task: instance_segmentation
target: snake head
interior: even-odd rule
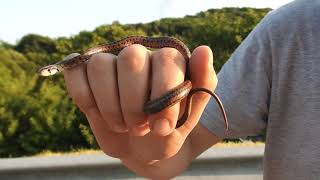
[[[50,65],[48,66],[43,67],[39,70],[39,74],[42,76],[50,76],[56,74],[58,71],[59,73],[59,68],[55,65]]]

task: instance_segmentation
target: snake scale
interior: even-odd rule
[[[54,64],[43,67],[39,71],[40,76],[49,76],[61,72],[65,69],[69,69],[81,64],[90,59],[91,56],[97,53],[103,52],[106,53],[112,53],[116,54],[126,47],[135,44],[139,44],[149,48],[157,49],[166,47],[175,48],[181,53],[188,64],[191,55],[190,51],[186,45],[181,41],[175,38],[171,37],[155,37],[135,36],[131,36],[108,44],[104,44],[87,50],[81,55],[77,53],[73,53],[67,56],[65,59]],[[192,88],[192,84],[189,79],[188,70],[186,73],[185,81],[176,87],[166,93],[162,96],[156,99],[148,101],[144,106],[143,111],[147,114],[151,114],[156,113],[179,102],[187,96],[187,102],[185,110],[183,114],[179,120],[178,119],[177,127],[180,127],[187,119],[190,113],[191,109],[191,105],[192,97],[195,93],[200,92],[204,92],[209,94],[214,97],[219,106],[221,110],[224,121],[225,129],[228,130],[228,123],[226,114],[223,106],[218,96],[213,92],[207,89],[203,88]]]

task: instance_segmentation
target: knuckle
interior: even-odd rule
[[[161,49],[160,49],[154,53],[154,58],[157,59],[159,59],[154,62],[161,64],[162,65],[172,64],[173,61],[180,61],[184,59],[182,55],[177,49],[173,48],[163,48]],[[160,59],[162,60],[159,60]]]
[[[109,65],[109,64],[114,62],[115,60],[115,56],[111,54],[105,53],[100,53],[93,55],[90,59],[87,64],[87,70],[91,72],[101,71],[105,71],[105,67]]]
[[[124,68],[128,69],[135,72],[136,71],[141,71],[144,66],[148,56],[147,50],[144,46],[137,44],[133,44],[135,45],[131,45],[125,48],[119,53],[118,58],[118,63],[122,65],[119,65]]]
[[[129,46],[128,46],[123,49],[120,53],[119,55],[127,57],[125,56],[128,56],[129,57],[133,55],[134,56],[141,54],[141,53],[138,52],[145,51],[146,51],[146,48],[143,46],[139,44],[134,44]]]

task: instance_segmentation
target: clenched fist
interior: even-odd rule
[[[216,75],[212,65],[213,59],[211,50],[206,46],[201,46],[195,49],[189,63],[189,67],[186,67],[186,62],[182,55],[174,48],[163,48],[152,52],[140,45],[135,44],[125,48],[117,55],[102,53],[94,55],[87,63],[65,71],[64,75],[69,95],[86,116],[89,122],[99,146],[107,155],[118,158],[130,169],[140,175],[155,179],[163,179],[172,177],[182,172],[197,155],[219,139],[202,126],[197,124],[210,96],[200,92],[194,95],[190,116],[182,126],[176,129],[177,120],[183,113],[186,101],[183,101],[152,115],[146,115],[143,111],[143,106],[148,100],[157,98],[183,82],[185,76],[186,68],[189,68],[190,78],[194,88],[201,87],[214,90],[217,83]]]

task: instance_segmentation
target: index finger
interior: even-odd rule
[[[86,72],[86,64],[82,64],[70,69],[66,69],[63,71],[64,77],[66,84],[67,90],[69,95],[80,109],[81,111],[85,113],[93,109],[97,108],[95,103],[94,98],[88,83]]]

